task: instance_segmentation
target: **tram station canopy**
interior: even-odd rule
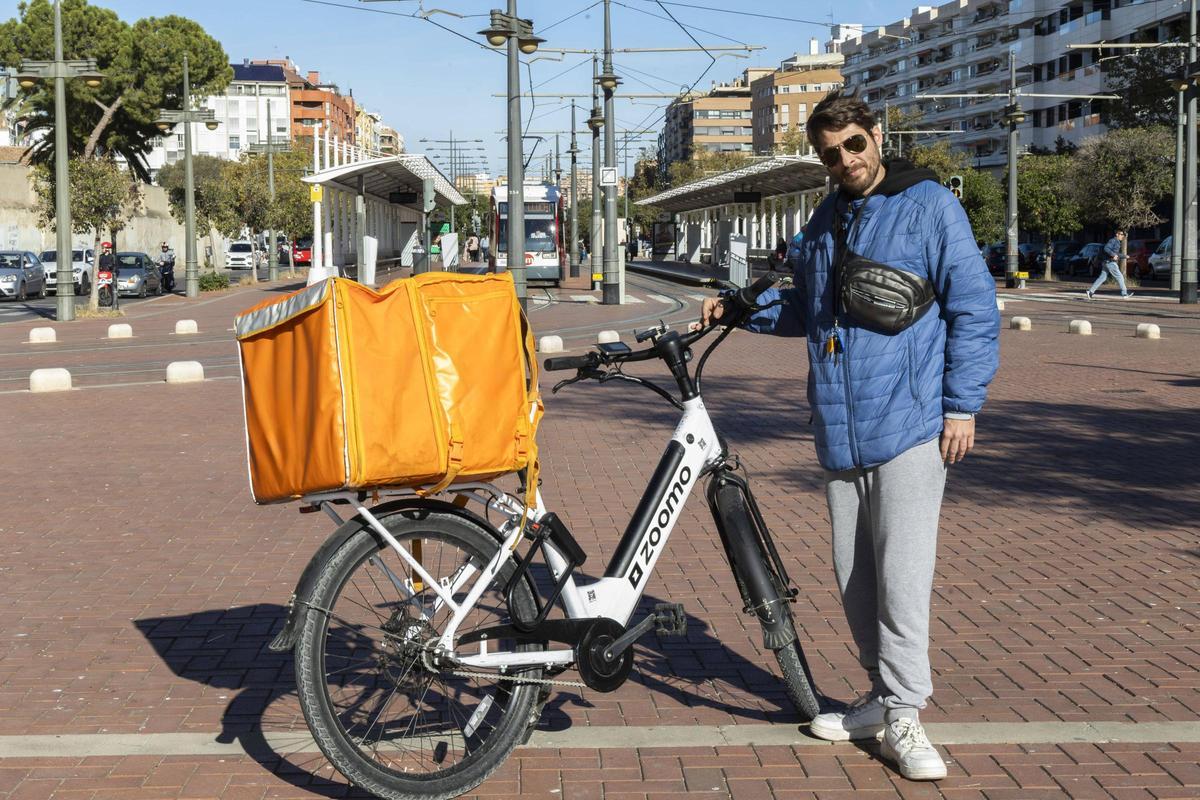
[[[703,178],[636,201],[636,205],[652,205],[672,214],[722,206],[756,202],[734,194],[757,193],[765,198],[825,188],[828,172],[816,157],[798,156],[773,156],[736,169]]]
[[[415,199],[398,204],[420,209],[422,202],[423,179],[433,178],[437,207],[442,208],[467,204],[466,200],[444,175],[422,154],[401,154],[355,161],[324,169],[318,173],[303,178],[304,183],[325,185],[352,193],[359,192],[359,178],[363,178],[363,192],[387,201],[393,193],[416,195]]]

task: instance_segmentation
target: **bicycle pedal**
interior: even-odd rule
[[[687,617],[682,604],[660,603],[655,606],[656,628],[656,634],[663,636],[681,636],[686,635],[687,627]]]

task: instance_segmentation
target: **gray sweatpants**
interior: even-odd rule
[[[826,491],[833,532],[833,560],[846,617],[859,653],[859,660],[871,677],[873,690],[885,698],[888,719],[915,717],[933,691],[928,654],[930,602],[935,564],[937,528],[946,475],[937,438],[908,450],[881,466],[826,473]]]

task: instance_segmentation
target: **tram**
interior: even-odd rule
[[[530,281],[548,281],[557,284],[563,277],[567,260],[564,225],[565,201],[562,191],[550,183],[525,183],[524,188],[524,210],[526,279]],[[509,215],[508,186],[500,186],[493,189],[491,194],[492,226],[491,246],[489,259],[493,269],[503,270],[507,268],[508,250]]]

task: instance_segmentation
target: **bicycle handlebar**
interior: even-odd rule
[[[592,350],[582,355],[547,358],[543,363],[545,371],[580,370],[593,369],[602,364],[628,363],[647,360],[660,356],[656,344],[649,347],[624,353],[608,353],[598,350]],[[757,309],[756,301],[759,296],[777,282],[780,276],[771,270],[746,287],[739,288],[723,281],[713,281],[714,284],[730,291],[726,298],[738,317]],[[692,332],[679,334],[683,347],[689,347],[722,324],[729,325],[730,319],[723,322],[716,320]]]

